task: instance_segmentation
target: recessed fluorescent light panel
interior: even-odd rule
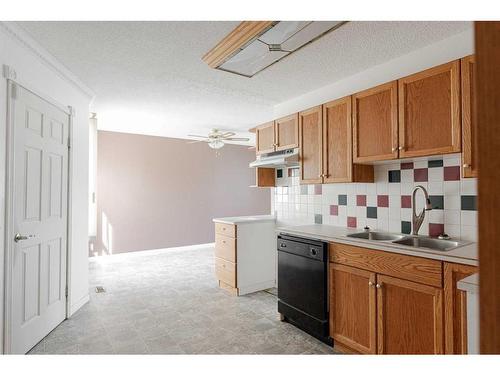
[[[239,48],[220,64],[215,68],[217,69],[233,73],[247,77],[251,77],[306,45],[316,40],[327,33],[338,28],[346,22],[342,21],[280,21],[275,23],[270,27],[265,30],[243,46]]]

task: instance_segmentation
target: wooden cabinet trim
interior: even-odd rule
[[[398,80],[399,114],[399,154],[401,158],[424,156],[457,152],[461,152],[461,129],[460,106],[460,61],[456,60],[451,62],[434,67],[403,78]],[[451,133],[452,142],[451,146],[436,147],[432,149],[408,151],[406,143],[406,108],[405,104],[406,100],[406,85],[410,83],[450,71],[450,93]]]
[[[330,263],[330,287],[329,291],[331,299],[330,320],[330,334],[337,344],[338,342],[360,353],[375,354],[376,350],[376,292],[375,287],[376,277],[375,273],[343,265]],[[367,282],[367,287],[369,291],[369,299],[368,303],[369,307],[369,320],[367,328],[369,332],[369,346],[367,347],[357,342],[350,338],[335,332],[336,324],[335,316],[337,308],[344,308],[335,302],[335,279],[334,272],[335,270],[356,275],[367,278],[372,284],[370,287]]]
[[[476,127],[476,122],[472,113],[474,102],[474,85],[473,80],[474,75],[475,59],[474,54],[461,59],[461,65],[462,111],[462,163],[463,177],[477,177],[477,134],[472,134],[477,132]]]
[[[231,237],[216,233],[215,238],[215,256],[226,260],[235,263],[237,262],[237,258],[236,245],[237,247],[236,239]]]
[[[385,342],[386,341],[385,332],[386,327],[385,324],[386,312],[384,311],[385,303],[385,288],[387,284],[389,284],[403,288],[411,289],[423,293],[428,294],[433,296],[434,324],[432,328],[434,332],[434,354],[443,354],[443,337],[444,333],[443,326],[443,305],[442,290],[438,288],[425,285],[384,275],[377,275],[377,336],[378,354],[382,354],[386,353]],[[407,354],[415,354],[413,353],[404,353]]]
[[[274,146],[276,141],[275,136],[275,126],[274,121],[270,121],[270,122],[255,127],[256,139],[256,155],[268,153],[275,151],[275,146]],[[260,144],[261,138],[260,132],[264,130],[264,129],[271,128],[272,126],[272,139],[271,144],[267,145],[268,146],[264,148],[260,148]]]
[[[382,274],[416,282],[442,288],[442,262],[430,259],[369,249],[349,245],[334,243],[330,243],[330,261],[341,264]]]
[[[215,270],[217,278],[222,282],[233,287],[237,287],[236,263],[231,262],[221,258],[215,257]]]
[[[466,302],[466,293],[457,289],[457,282],[463,278],[478,272],[478,267],[446,262],[444,264],[444,292],[445,336],[445,354],[467,354],[467,325]]]
[[[323,142],[322,123],[322,105],[319,105],[300,112],[299,113],[299,152],[300,174],[300,184],[319,184],[323,183],[323,177],[321,176],[323,173],[322,167],[323,163],[323,157],[322,146]],[[303,121],[304,117],[315,113],[318,115],[318,125],[319,131],[318,148],[318,159],[319,176],[316,178],[304,178],[304,161],[303,150],[304,144]]]
[[[275,131],[275,150],[278,151],[293,148],[299,147],[299,140],[298,142],[299,134],[299,128],[298,124],[299,120],[299,114],[295,113],[281,118],[276,120],[274,125]],[[292,143],[285,144],[281,144],[282,142],[280,138],[280,126],[281,124],[289,121],[293,121],[293,126],[294,140],[296,140]]]
[[[352,139],[353,145],[353,161],[356,163],[362,163],[383,160],[398,159],[398,81],[396,80],[357,93],[352,95],[352,115],[353,123],[352,127],[353,131]],[[388,90],[390,91],[390,95],[391,107],[390,111],[391,123],[391,143],[392,147],[391,151],[385,154],[368,156],[359,156],[358,133],[358,100]]]

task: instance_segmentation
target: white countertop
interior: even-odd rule
[[[276,232],[299,236],[331,242],[341,243],[364,247],[372,249],[398,253],[450,262],[478,266],[478,252],[476,243],[466,242],[465,245],[449,251],[440,251],[428,249],[416,249],[408,246],[382,241],[373,241],[362,239],[347,237],[347,234],[362,232],[362,229],[353,229],[322,224],[313,224],[315,225],[281,226],[276,228]]]
[[[256,222],[276,221],[276,219],[274,215],[256,215],[252,216],[248,216],[232,217],[214,218],[213,221],[214,222],[229,224],[236,224]]]
[[[458,289],[468,292],[476,294],[480,293],[479,292],[479,274],[477,273],[458,281],[457,286]]]

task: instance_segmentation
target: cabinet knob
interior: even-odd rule
[[[402,150],[404,151],[404,147],[403,146],[399,146],[400,147],[397,149]]]
[[[369,281],[368,285],[371,286],[375,285],[374,284],[373,282]]]
[[[392,150],[392,152],[394,152],[398,149],[394,147],[390,150]]]
[[[470,166],[470,164],[463,164],[463,168],[469,168]]]
[[[382,284],[378,284],[377,282],[376,287],[378,289],[380,289],[382,286]]]

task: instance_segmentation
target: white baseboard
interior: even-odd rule
[[[68,317],[72,316],[72,315],[88,302],[90,301],[90,295],[88,294],[81,298],[75,303],[70,306],[69,316]]]

